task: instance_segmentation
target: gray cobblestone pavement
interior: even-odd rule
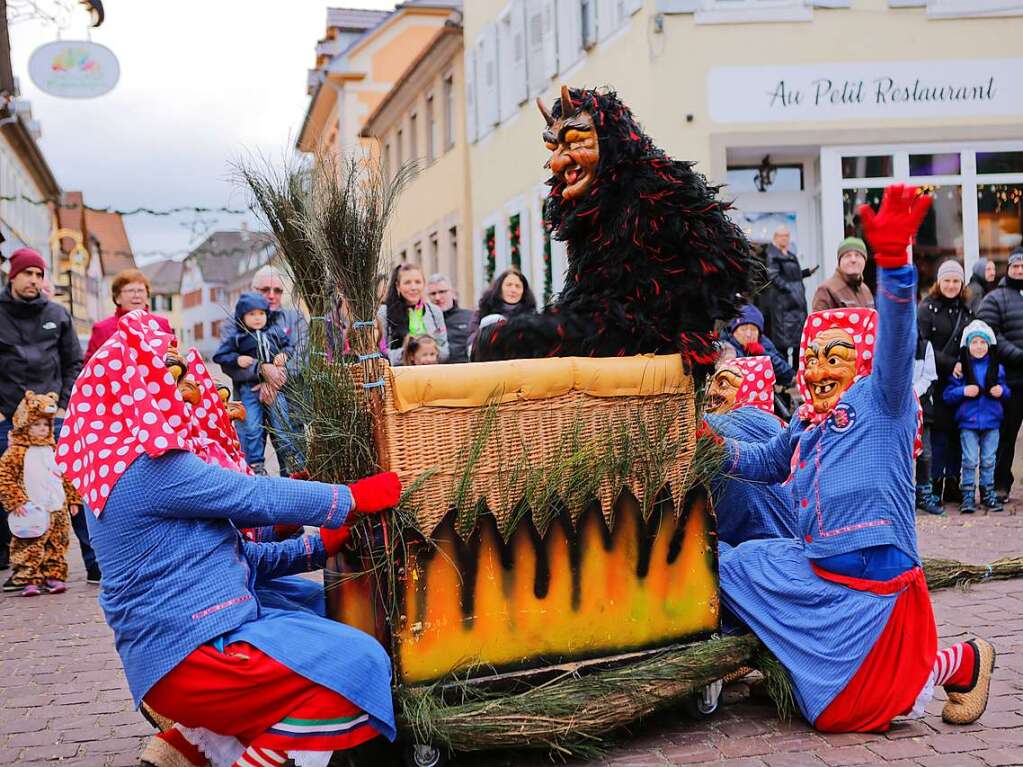
[[[818,735],[800,721],[780,723],[767,703],[746,702],[724,707],[710,719],[698,723],[672,711],[634,728],[632,735],[610,751],[602,764],[620,767],[658,767],[709,762],[761,767],[830,766],[886,763],[895,767],[986,766],[1023,765],[1023,580],[981,584],[967,591],[945,590],[932,595],[942,643],[957,641],[975,632],[993,641],[1000,654],[988,712],[973,727],[953,728],[940,721],[941,699],[934,701],[925,720],[897,725],[888,735]],[[151,729],[133,709],[110,632],[96,602],[98,588],[87,584],[74,540],[69,593],[28,599],[5,594],[0,600],[0,765],[60,764],[64,767],[124,767],[137,764],[137,756]],[[922,553],[980,563],[1023,552],[1023,500],[1017,500],[1005,514],[964,517],[953,511],[946,518],[919,518]],[[510,754],[458,757],[457,765],[541,765],[549,762],[534,755]]]

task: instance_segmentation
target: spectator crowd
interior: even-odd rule
[[[84,504],[69,488],[38,481],[42,465],[49,466],[72,387],[82,366],[115,331],[121,315],[149,307],[150,286],[143,273],[133,268],[117,275],[111,284],[115,313],[95,324],[84,355],[68,311],[47,295],[46,262],[38,253],[24,248],[11,255],[7,286],[0,293],[0,458],[0,502],[0,569],[8,569],[15,551],[14,572],[3,582],[3,591],[32,595],[65,590],[68,529],[75,531],[90,583],[98,584],[102,576],[90,543]],[[967,282],[963,267],[953,258],[938,265],[935,283],[919,303],[917,365],[914,386],[923,411],[923,451],[917,463],[917,506],[939,515],[947,502],[958,503],[963,514],[975,511],[977,503],[998,512],[1015,479],[1012,472],[1016,438],[1023,421],[1023,247],[1009,255],[1007,273],[999,280],[994,262],[980,259]],[[302,470],[304,461],[300,444],[301,414],[286,383],[301,374],[309,324],[300,309],[284,307],[285,284],[279,271],[268,265],[257,271],[236,305],[232,322],[224,323],[215,360],[234,385],[234,397],[244,403],[246,416],[237,426],[247,463],[257,473],[265,473],[265,442],[272,439],[283,474]],[[809,307],[804,283],[817,269],[801,266],[787,227],[779,227],[765,251],[767,287],[721,333],[721,360],[765,356],[772,364],[776,413],[785,419],[799,402],[792,385],[799,365],[799,338],[809,309],[873,307],[875,299],[863,276],[869,255],[864,240],[850,236],[838,246],[836,271],[815,289]],[[376,319],[381,353],[394,366],[469,362],[479,329],[539,309],[525,274],[513,267],[499,274],[484,292],[475,310],[462,307],[452,281],[444,274],[427,275],[417,264],[402,263],[379,282],[380,307]],[[32,531],[35,517],[43,520],[44,533],[12,542],[12,529]],[[154,315],[162,330],[171,331],[167,319]],[[345,311],[339,306],[337,324],[343,331]],[[52,394],[52,404],[39,399]]]

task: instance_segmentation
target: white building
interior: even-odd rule
[[[223,322],[233,322],[234,306],[240,293],[248,290],[252,273],[269,262],[275,251],[272,242],[267,236],[244,230],[214,232],[184,259],[181,276],[181,305],[182,347],[196,346],[205,358],[212,356],[220,342],[220,335]]]
[[[14,97],[9,100],[0,99],[0,239],[0,252],[5,258],[21,247],[32,247],[49,260],[53,260],[49,240],[54,226],[54,211],[45,201],[59,198],[60,188],[37,143],[40,133],[39,121],[33,120],[27,100]],[[16,80],[7,87],[0,82],[0,94],[17,95]]]

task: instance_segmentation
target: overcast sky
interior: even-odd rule
[[[41,147],[63,190],[84,190],[86,203],[94,206],[170,208],[183,205],[245,207],[246,196],[231,180],[231,163],[255,151],[279,158],[292,149],[308,102],[305,91],[306,71],[314,65],[314,45],[324,35],[327,3],[320,0],[104,0],[107,17],[101,28],[91,31],[91,39],[112,49],[120,60],[121,80],[110,94],[91,100],[58,99],[38,91],[28,77],[28,58],[36,46],[57,39],[57,28],[42,21],[19,22],[10,28],[14,70],[42,128]],[[240,218],[227,216],[196,223],[194,213],[170,218],[135,216],[125,219],[138,261],[152,260],[162,250],[174,255],[195,244],[192,229],[237,228]],[[86,37],[87,14],[76,11],[62,39],[82,39]],[[345,0],[334,5],[383,9],[394,8],[393,0]],[[44,8],[54,0],[36,0]]]

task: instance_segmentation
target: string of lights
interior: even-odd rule
[[[238,209],[226,207],[181,206],[164,209],[157,209],[146,207],[140,207],[124,210],[108,206],[104,207],[63,202],[55,198],[35,199],[23,194],[16,195],[0,195],[0,201],[11,202],[23,202],[34,205],[45,205],[67,210],[83,209],[89,211],[101,213],[115,213],[122,216],[147,215],[161,217],[173,216],[185,213],[210,213],[230,215],[243,215],[253,212],[251,208]]]

